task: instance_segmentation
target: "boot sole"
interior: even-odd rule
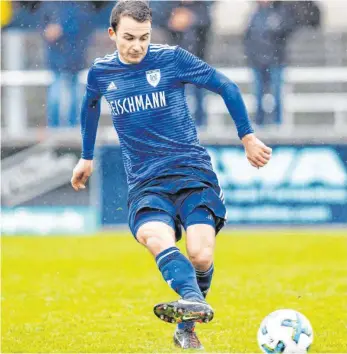
[[[178,323],[191,321],[203,323],[209,323],[213,318],[214,314],[212,310],[191,311],[187,308],[181,307],[178,305],[173,305],[169,303],[162,303],[164,304],[159,304],[154,307],[154,312],[157,317],[162,320],[169,323]]]

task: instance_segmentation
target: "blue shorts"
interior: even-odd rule
[[[224,197],[222,191],[217,183],[206,183],[206,181],[192,180],[188,179],[184,176],[170,176],[156,179],[152,181],[144,187],[139,189],[132,197],[129,203],[129,216],[128,220],[131,231],[135,237],[140,226],[151,221],[161,221],[172,227],[175,231],[177,241],[181,238],[182,234],[181,226],[186,230],[188,226],[196,224],[208,224],[214,227],[217,234],[225,224],[226,220],[226,209],[224,203]]]

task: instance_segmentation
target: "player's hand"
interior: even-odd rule
[[[244,146],[247,158],[251,165],[257,168],[264,167],[269,161],[271,157],[272,153],[272,148],[268,147],[253,134],[248,134],[242,138],[242,142]]]
[[[85,185],[88,179],[92,173],[93,171],[93,160],[86,160],[81,158],[75,167],[73,171],[73,174],[71,180],[71,184],[75,191],[78,191],[86,188]]]

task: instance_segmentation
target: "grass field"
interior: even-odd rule
[[[177,298],[162,279],[151,256],[127,234],[101,234],[91,237],[2,237],[2,352],[78,352],[83,353],[156,352],[177,352],[172,343],[173,325],[162,322],[152,314],[152,306],[158,302]],[[292,308],[302,312],[310,319],[315,332],[315,340],[311,351],[322,353],[347,353],[347,232],[327,231],[318,232],[288,231],[259,233],[243,232],[224,233],[218,236],[215,265],[216,271],[209,297],[209,301],[216,311],[215,319],[209,324],[200,324],[197,329],[207,352],[249,353],[259,352],[256,342],[256,332],[263,317],[274,310],[281,308]]]

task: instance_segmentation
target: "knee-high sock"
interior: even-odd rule
[[[157,255],[156,260],[158,267],[162,274],[164,279],[171,287],[175,291],[184,299],[191,299],[204,301],[204,297],[199,288],[197,281],[195,270],[191,263],[180,251],[177,247],[170,247]]]
[[[196,270],[196,275],[198,284],[201,291],[205,298],[206,298],[208,292],[210,288],[214,271],[214,265],[212,264],[208,270],[204,271],[200,271]]]

